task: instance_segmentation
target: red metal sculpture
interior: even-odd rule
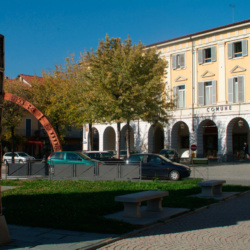
[[[33,105],[27,101],[22,98],[17,96],[13,94],[7,93],[5,91],[4,96],[4,100],[7,100],[17,104],[22,107],[28,111],[33,115],[34,115],[44,128],[48,135],[50,140],[53,147],[54,152],[60,152],[62,151],[62,147],[58,136],[56,132],[51,124],[42,112],[39,110]]]

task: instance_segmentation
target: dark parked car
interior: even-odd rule
[[[174,162],[180,162],[180,157],[178,153],[175,149],[162,149],[159,154],[164,156],[170,160]]]
[[[191,172],[191,169],[187,166],[179,163],[175,163],[163,156],[158,154],[148,154],[144,153],[146,154],[135,154],[130,156],[126,161],[127,165],[128,164],[136,162],[141,162],[142,166],[142,177],[148,177],[152,178],[156,177],[161,178],[165,178],[176,181],[182,178],[189,177]]]
[[[121,150],[120,153],[120,159],[121,159],[125,160],[127,157],[127,150]],[[132,150],[134,151],[130,151],[130,153],[131,155],[139,152]]]
[[[89,157],[89,158],[98,160],[104,162],[108,163],[111,162],[121,162],[121,161],[123,162],[124,161],[120,159],[116,159],[112,153],[108,151],[87,151],[83,153]]]

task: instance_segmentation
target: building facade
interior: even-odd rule
[[[196,157],[207,157],[225,161],[243,157],[243,150],[244,142],[249,142],[250,106],[250,58],[249,54],[250,30],[250,19],[235,23],[157,43],[146,46],[145,49],[155,46],[168,63],[167,72],[165,77],[166,89],[171,89],[176,105],[173,115],[168,125],[164,127],[156,121],[153,125],[142,121],[135,121],[130,124],[133,132],[130,139],[132,147],[138,151],[157,152],[162,148],[174,148],[181,154],[188,151],[192,143],[197,145]],[[117,133],[116,124],[94,124],[93,142],[97,150],[115,150],[117,145]],[[84,125],[83,136],[83,150],[88,148],[88,132]],[[121,148],[125,148],[126,124],[122,124]]]

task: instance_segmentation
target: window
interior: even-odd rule
[[[212,47],[198,50],[198,63],[201,64],[212,62],[216,61],[216,47],[214,46]]]
[[[205,105],[211,105],[212,103],[212,82],[206,82],[205,85]]]
[[[228,103],[235,103],[244,102],[244,77],[242,76],[237,76],[239,77],[229,78],[228,81]]]
[[[149,155],[147,161],[149,163],[161,163],[162,162],[161,158],[153,155]]]
[[[238,78],[234,78],[233,81],[233,90],[234,94],[233,92],[233,99],[235,103],[236,101],[236,104],[239,100],[238,95],[239,95],[238,91],[239,93],[238,88]]]
[[[240,42],[236,42],[238,43],[234,43],[233,46],[233,51],[234,57],[242,57],[242,43]]]
[[[185,53],[181,54],[173,55],[172,57],[172,68],[175,69],[185,68]]]
[[[25,136],[26,135],[27,136],[31,136],[31,119],[26,119]]]
[[[53,159],[62,159],[63,161],[64,157],[64,154],[66,153],[60,152],[55,152],[57,153],[53,153],[50,158]]]
[[[201,105],[212,105],[216,104],[216,82],[214,79],[213,81],[201,82],[198,83],[198,104]]]
[[[175,105],[179,108],[184,108],[186,103],[185,96],[185,85],[179,85],[181,86],[177,86],[173,88],[174,95],[175,101]]]
[[[143,155],[131,155],[129,159],[130,162],[136,162],[143,161]]]
[[[229,59],[241,57],[247,56],[247,40],[241,40],[243,41],[239,41],[231,43],[228,44],[228,57]]]
[[[72,160],[76,161],[79,160],[80,157],[76,154],[72,153],[67,153],[66,156],[66,160]]]
[[[211,53],[211,48],[207,48],[209,49],[205,49],[204,52],[204,61],[205,63],[213,61],[212,60],[211,56],[212,58]]]

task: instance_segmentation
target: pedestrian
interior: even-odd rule
[[[244,159],[249,159],[249,155],[248,146],[247,142],[244,142],[244,148],[243,146],[244,152]]]

